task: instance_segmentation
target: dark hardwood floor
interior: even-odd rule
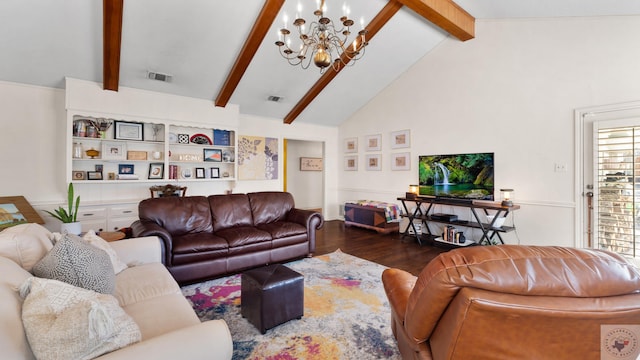
[[[332,252],[338,249],[345,253],[387,266],[404,270],[416,275],[420,272],[429,261],[442,252],[447,251],[441,248],[425,245],[420,245],[412,238],[403,236],[397,233],[389,234],[380,234],[375,231],[352,226],[345,226],[342,220],[325,221],[323,228],[316,233],[316,250],[315,255],[320,255]]]

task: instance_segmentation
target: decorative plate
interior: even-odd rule
[[[188,144],[189,142],[189,135],[187,134],[178,134],[178,143],[183,144]]]
[[[178,141],[178,136],[174,133],[169,133],[169,142],[172,143],[177,143]]]
[[[191,143],[192,143],[204,145],[212,145],[212,141],[211,140],[207,135],[203,134],[196,134],[192,136],[191,137],[190,139]]]

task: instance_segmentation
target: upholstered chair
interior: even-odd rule
[[[631,345],[640,346],[640,270],[620,256],[606,251],[559,247],[500,245],[462,248],[443,253],[427,264],[418,277],[397,269],[388,269],[383,272],[382,279],[391,309],[391,326],[403,359],[601,359],[601,351],[632,351]],[[632,334],[624,340],[620,334]],[[628,333],[624,329],[635,331]]]

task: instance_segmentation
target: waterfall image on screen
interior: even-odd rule
[[[431,155],[419,155],[419,195],[475,200],[494,200],[494,153],[473,153],[471,154]]]

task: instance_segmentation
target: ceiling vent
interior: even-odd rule
[[[172,76],[168,74],[159,73],[150,71],[149,70],[147,76],[149,79],[166,82],[170,82],[172,78]]]
[[[270,95],[272,96],[268,96],[267,100],[270,101],[275,102],[279,102],[283,100],[284,98],[280,96],[276,96]]]

